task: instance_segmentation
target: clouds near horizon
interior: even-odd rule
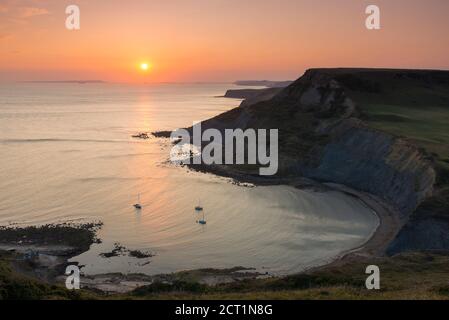
[[[0,4],[0,15],[2,19],[2,24],[5,24],[17,22],[18,20],[25,19],[37,16],[47,15],[51,12],[45,7],[47,3],[46,1],[30,0],[5,0],[4,4]]]

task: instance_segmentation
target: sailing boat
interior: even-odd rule
[[[199,224],[206,225],[205,214],[204,215],[204,210],[202,210],[203,214],[203,215],[202,219],[198,221]]]
[[[195,207],[195,211],[199,211],[197,212],[202,211],[203,211],[203,206],[202,208],[201,204],[199,199],[198,205]]]
[[[135,204],[134,205],[135,208],[139,210],[143,209],[142,208],[141,204],[140,203],[140,194],[138,194],[138,202]]]

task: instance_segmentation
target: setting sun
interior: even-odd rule
[[[146,71],[149,69],[149,64],[147,63],[141,63],[140,68],[141,70]]]

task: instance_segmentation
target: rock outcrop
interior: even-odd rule
[[[449,221],[445,219],[433,217],[425,217],[418,219],[413,219],[406,224],[401,230],[394,241],[392,242],[387,250],[388,256],[407,251],[445,250],[444,251],[449,250]]]
[[[275,88],[253,89],[232,89],[227,91],[224,97],[240,99],[244,99],[240,105],[240,107],[247,107],[263,101],[266,101],[271,99],[278,93],[283,89],[280,87],[273,87]]]
[[[404,140],[370,128],[358,120],[353,119],[343,120],[329,132],[332,137],[328,143],[318,149],[308,162],[299,162],[299,173],[307,177],[322,181],[329,181],[343,184],[362,191],[368,192],[381,197],[397,207],[402,214],[401,218],[406,219],[417,207],[423,200],[432,194],[433,187],[435,180],[435,172],[425,155],[417,148]]]

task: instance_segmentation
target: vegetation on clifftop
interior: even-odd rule
[[[351,261],[297,275],[293,275],[282,278],[275,278],[248,280],[214,286],[201,285],[193,278],[185,278],[169,283],[157,282],[149,286],[141,287],[127,294],[106,295],[83,289],[70,292],[61,285],[51,285],[19,274],[9,265],[12,253],[0,252],[0,299],[20,300],[57,299],[211,299],[390,299],[449,299],[449,286],[447,282],[449,275],[449,255],[442,253],[413,253],[403,254],[390,258],[361,258],[356,261]],[[377,264],[382,271],[381,278],[381,290],[367,290],[365,286],[366,275],[365,273],[366,265]]]
[[[157,299],[327,299],[445,299],[449,299],[449,286],[447,282],[449,275],[449,256],[442,253],[408,253],[389,258],[360,258],[302,274],[289,276],[282,278],[274,278],[254,280],[247,280],[210,287],[189,282],[179,282],[171,284],[156,284],[138,289],[126,295],[118,295],[112,298]],[[378,265],[382,271],[381,276],[381,290],[367,290],[365,284],[366,277],[365,268],[371,264]]]

